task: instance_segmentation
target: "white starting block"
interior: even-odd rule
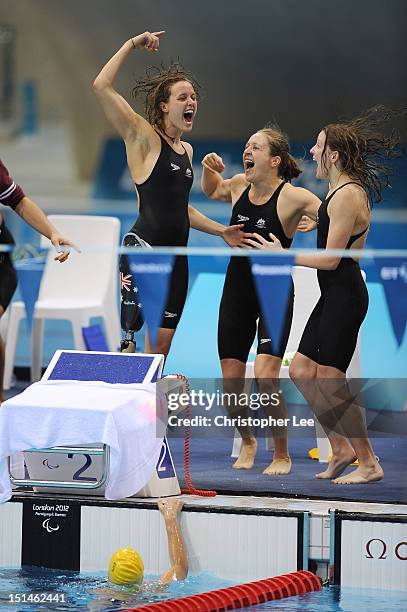
[[[21,479],[14,477],[10,468],[10,480],[14,486],[28,485],[34,487],[35,492],[39,487],[42,492],[69,493],[103,496],[105,492],[105,485],[109,471],[109,446],[100,444],[55,447],[46,449],[32,449],[24,451],[26,478]],[[113,383],[127,384],[156,382],[161,376],[164,360],[162,355],[130,353],[110,353],[57,350],[41,380],[98,381]],[[140,497],[154,497],[180,495],[180,488],[167,441],[164,437],[155,471],[149,482],[133,496]],[[61,429],[65,425],[61,421]]]

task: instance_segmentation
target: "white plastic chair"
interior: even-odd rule
[[[61,233],[85,251],[77,254],[73,249],[69,258],[63,265],[54,261],[55,250],[50,248],[42,278],[38,298],[34,311],[31,342],[31,381],[40,381],[42,365],[44,321],[50,319],[69,320],[72,325],[75,350],[85,350],[82,329],[90,324],[91,317],[102,317],[108,344],[111,351],[117,350],[121,336],[119,314],[117,301],[118,273],[118,255],[116,249],[119,244],[120,234],[120,220],[114,217],[75,215],[50,215],[49,219]],[[6,353],[4,379],[4,388],[9,389],[11,385],[20,322],[26,317],[24,302],[15,302],[11,304],[6,341]],[[42,238],[42,246],[50,246],[49,240]]]
[[[295,294],[292,324],[286,349],[285,356],[291,356],[297,351],[305,326],[312,311],[320,296],[320,291],[317,276],[317,270],[300,266],[294,266],[292,272]],[[322,428],[319,424],[315,419],[319,462],[327,462],[331,451],[330,444]],[[349,367],[347,373],[347,378],[360,378],[360,333],[359,333],[357,345]],[[240,451],[241,441],[240,436],[236,429],[232,452],[232,456],[238,456]],[[247,379],[254,377],[254,362],[247,362],[245,375]],[[282,366],[280,375],[283,377],[289,377],[289,366]],[[272,449],[272,443],[270,439],[266,436],[266,449]],[[362,270],[363,279],[366,280],[366,273]]]

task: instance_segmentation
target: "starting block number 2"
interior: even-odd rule
[[[161,449],[159,458],[157,464],[156,470],[157,472],[157,476],[161,479],[167,478],[171,478],[175,477],[175,472],[171,456],[166,439],[164,438]]]
[[[159,457],[156,468],[157,475],[159,479],[171,478],[175,477],[175,472],[170,452],[165,437],[164,439],[161,448]],[[97,480],[97,478],[87,475],[82,475],[92,467],[92,457],[87,454],[83,454],[85,462],[72,476],[72,480],[75,481],[91,482]],[[68,459],[74,459],[75,455],[71,454],[67,454]],[[60,466],[52,466],[56,468]],[[43,463],[45,466],[45,463],[46,459]]]
[[[84,481],[89,482],[91,481],[96,482],[97,478],[88,476],[84,477],[79,475],[81,474],[87,470],[92,464],[92,460],[90,455],[86,454],[84,454],[85,460],[85,464],[77,470],[74,474],[72,478],[72,480],[77,481]],[[73,459],[74,455],[72,454],[68,454],[68,459]]]

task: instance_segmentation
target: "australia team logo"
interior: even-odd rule
[[[266,225],[266,223],[264,219],[263,218],[259,218],[256,224],[256,228],[260,229],[264,229]]]

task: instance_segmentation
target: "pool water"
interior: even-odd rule
[[[251,612],[263,612],[268,611],[281,612],[400,612],[407,609],[407,592],[401,592],[353,588],[324,587],[322,591],[310,593],[250,607]]]
[[[130,592],[123,587],[113,586],[107,582],[105,572],[94,573],[65,571],[27,566],[23,568],[0,568],[0,612],[33,612],[50,610],[55,611],[75,611],[108,612],[126,609],[148,603],[153,603],[226,587],[233,584],[206,573],[191,576],[179,583],[175,582],[166,587],[161,586],[157,590],[157,576],[145,576],[146,585],[141,592]]]
[[[107,582],[105,573],[72,572],[33,567],[0,569],[0,612],[78,611],[101,612],[111,612],[180,597],[231,586],[232,582],[222,580],[208,573],[189,576],[186,580],[157,589],[156,576],[146,576],[146,586],[138,593],[128,591],[120,587],[113,587]],[[394,612],[407,609],[407,592],[400,592],[366,589],[326,587],[321,591],[250,607],[250,611],[297,612]],[[44,602],[28,601],[29,597],[33,600],[35,595]]]

